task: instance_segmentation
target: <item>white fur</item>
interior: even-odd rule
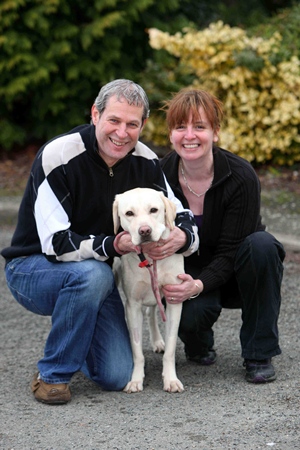
[[[134,362],[134,368],[131,380],[123,390],[128,393],[143,391],[144,369],[144,358],[142,346],[143,306],[147,306],[150,331],[150,336],[153,352],[164,352],[163,361],[163,390],[170,392],[182,392],[184,389],[181,381],[177,378],[175,366],[175,354],[179,324],[181,315],[182,304],[167,305],[166,312],[165,344],[158,326],[156,300],[152,290],[150,274],[146,267],[139,267],[139,259],[136,253],[132,252],[115,259],[114,270],[118,287],[125,304],[126,317],[130,335]],[[157,241],[161,238],[166,238],[174,225],[176,210],[174,203],[164,196],[162,192],[146,188],[136,188],[116,196],[113,206],[113,215],[115,232],[117,234],[120,224],[125,231],[130,233],[133,243],[138,246],[149,241]],[[180,284],[177,275],[184,272],[183,255],[175,254],[157,262],[157,268],[159,289],[163,284]]]

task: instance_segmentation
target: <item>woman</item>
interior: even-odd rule
[[[184,206],[191,209],[195,216],[199,230],[200,244],[199,251],[184,259],[186,274],[181,275],[182,285],[165,285],[164,295],[168,303],[184,302],[179,332],[179,336],[184,343],[187,358],[203,365],[213,364],[216,359],[212,326],[219,317],[222,307],[242,308],[242,324],[240,337],[247,382],[257,383],[273,381],[276,377],[271,358],[281,353],[278,341],[278,329],[277,325],[281,300],[280,291],[283,272],[283,261],[285,254],[283,247],[273,236],[266,232],[260,216],[260,183],[251,165],[245,160],[217,146],[223,112],[221,102],[211,94],[202,90],[183,89],[165,104],[166,116],[170,139],[175,151],[171,152],[162,159],[161,165],[175,194],[182,202]]]

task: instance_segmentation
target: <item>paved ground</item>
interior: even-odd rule
[[[26,311],[15,302],[6,287],[3,271],[3,259],[0,260],[0,314],[1,334],[0,373],[1,379],[0,402],[0,450],[68,450],[75,449],[98,450],[173,450],[194,449],[205,450],[224,449],[253,450],[273,448],[277,450],[289,450],[300,449],[300,420],[299,416],[300,396],[299,381],[300,353],[299,313],[300,291],[299,277],[300,273],[300,215],[295,211],[278,213],[273,206],[262,209],[270,230],[285,243],[288,252],[282,289],[282,306],[279,324],[280,328],[282,355],[273,359],[279,377],[275,382],[265,385],[254,386],[245,382],[239,343],[240,310],[224,310],[215,327],[215,338],[218,357],[216,365],[206,368],[185,361],[182,344],[178,341],[177,352],[177,374],[186,387],[182,394],[167,394],[162,391],[161,374],[161,355],[151,353],[147,330],[145,334],[146,378],[144,391],[139,394],[126,394],[122,392],[103,392],[80,374],[74,377],[71,384],[73,399],[68,405],[50,406],[40,404],[34,400],[29,388],[31,378],[36,369],[36,361],[41,357],[43,347],[50,325],[49,318],[36,316]],[[0,202],[0,249],[10,242],[12,229],[10,225],[15,221],[15,201],[7,200]]]

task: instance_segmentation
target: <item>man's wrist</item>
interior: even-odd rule
[[[119,244],[120,244],[120,240],[123,235],[128,234],[128,232],[124,231],[122,231],[116,235],[113,243],[115,251],[121,255],[123,255],[129,253],[129,251],[125,251],[121,250]]]

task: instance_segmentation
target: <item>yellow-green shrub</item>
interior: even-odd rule
[[[300,160],[300,62],[297,56],[293,56],[289,61],[282,61],[278,56],[281,38],[280,34],[276,33],[269,39],[258,37],[249,37],[243,29],[226,25],[218,21],[202,31],[190,29],[171,35],[153,28],[149,30],[150,44],[155,50],[163,49],[178,58],[179,64],[195,76],[193,86],[208,90],[223,101],[226,118],[221,131],[221,145],[231,151],[251,161],[259,163],[271,161],[277,164],[292,164]],[[166,127],[156,121],[163,119],[154,114],[145,131],[146,140],[153,139],[160,144],[167,144]]]

